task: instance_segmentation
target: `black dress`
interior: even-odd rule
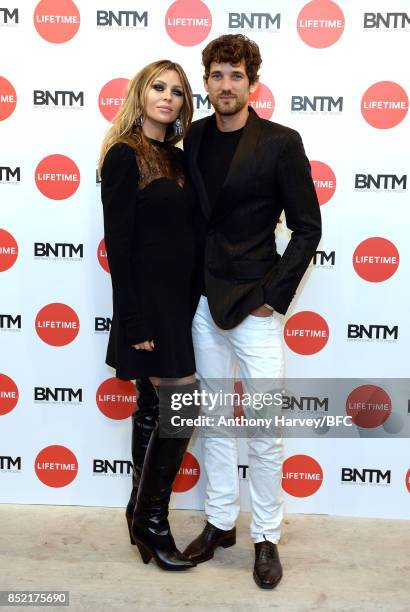
[[[191,332],[192,320],[198,299],[195,278],[195,245],[193,223],[195,196],[184,170],[183,151],[160,141],[149,140],[157,159],[166,158],[168,169],[165,176],[139,158],[133,148],[123,143],[116,143],[106,154],[101,173],[101,193],[104,215],[105,242],[113,289],[113,315],[106,360],[107,364],[115,368],[117,377],[126,380],[148,376],[175,378],[183,377],[195,373],[195,366]],[[153,352],[133,349],[132,345],[147,340],[154,340]]]

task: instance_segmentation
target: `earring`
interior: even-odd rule
[[[183,134],[183,125],[181,120],[179,116],[174,122],[173,127],[175,136],[182,136]]]
[[[141,115],[134,120],[134,127],[141,127],[144,121],[144,117],[142,113]]]

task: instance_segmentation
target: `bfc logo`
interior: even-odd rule
[[[274,111],[275,105],[275,101],[273,95],[271,91],[265,84],[259,83],[257,88],[255,92],[251,93],[249,97],[249,104],[257,113],[261,118],[266,119],[270,119]]]
[[[210,11],[206,4],[200,0],[178,0],[169,7],[165,17],[165,26],[167,33],[172,40],[176,43],[183,46],[195,46],[202,42],[209,35],[212,25],[212,16]]]
[[[19,393],[18,388],[16,384],[11,378],[4,374],[0,373],[0,416],[4,415],[12,411],[16,406],[18,402],[19,397]]]
[[[392,403],[390,398],[386,391],[379,387],[374,385],[363,385],[354,389],[349,395],[346,401],[346,414],[351,417],[353,422],[358,426],[364,428],[374,428],[384,424],[391,414],[392,408]]]
[[[14,111],[16,107],[17,101],[17,95],[14,86],[4,77],[0,76],[0,121],[7,119]]]
[[[318,200],[320,205],[327,203],[334,195],[336,188],[336,177],[332,169],[328,165],[323,162],[314,160],[316,161],[310,161],[312,177],[315,187]]]
[[[129,80],[125,78],[115,78],[106,83],[102,88],[99,94],[98,101],[100,112],[106,120],[112,122],[119,111],[125,99]]]
[[[36,457],[34,465],[35,472],[39,480],[47,486],[56,488],[68,486],[76,478],[78,471],[78,462],[76,457],[70,449],[60,445],[51,445],[41,450]]]
[[[394,275],[399,265],[400,258],[399,253],[395,245],[390,241],[384,238],[378,237],[372,237],[361,242],[356,248],[353,254],[353,266],[356,273],[363,279],[369,282],[382,282]]]
[[[46,41],[59,44],[64,43],[72,39],[76,34],[80,26],[80,14],[76,5],[72,0],[41,0],[37,5],[35,9],[33,18],[35,27],[39,35]]]
[[[78,189],[80,182],[80,172],[75,162],[66,156],[58,154],[53,154],[42,159],[37,166],[35,172],[35,183],[40,192],[46,197],[55,200],[62,200],[71,197]]]
[[[315,48],[325,48],[330,46],[337,42],[343,33],[345,25],[345,21],[343,12],[337,4],[330,0],[312,0],[301,9],[297,21],[297,30],[300,37],[305,44]]]
[[[104,381],[100,385],[96,393],[96,402],[99,409],[106,417],[116,420],[121,420],[130,417],[136,408],[136,386],[130,381],[124,381],[113,377]]]
[[[38,313],[35,320],[35,329],[40,339],[47,344],[55,347],[64,346],[70,343],[77,337],[80,327],[79,319],[76,313],[70,306],[60,303],[52,303],[43,307]]]
[[[17,259],[18,255],[18,246],[16,241],[12,235],[7,231],[0,228],[0,272],[4,272],[13,266]]]
[[[319,463],[311,456],[301,454],[291,456],[284,461],[282,469],[282,487],[285,492],[295,497],[307,497],[312,495],[318,491],[322,484],[323,480],[323,471]]]
[[[408,96],[405,90],[397,83],[390,81],[380,81],[369,87],[363,95],[361,102],[361,113],[366,122],[373,127],[379,129],[389,129],[394,127],[401,123],[407,114],[409,106]]]
[[[194,455],[187,451],[184,456],[181,466],[175,479],[173,484],[172,491],[178,493],[185,492],[193,488],[197,483],[200,477],[200,467],[199,463]]]
[[[291,316],[287,321],[284,328],[284,338],[287,345],[293,352],[303,355],[312,355],[322,350],[328,342],[329,336],[329,328],[327,322],[322,316],[315,312],[309,311],[302,311]]]

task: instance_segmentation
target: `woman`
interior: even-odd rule
[[[175,63],[164,60],[147,65],[130,81],[124,104],[103,141],[99,165],[104,216],[105,241],[113,288],[113,316],[106,363],[116,369],[117,377],[126,380],[137,379],[138,408],[133,415],[132,453],[134,466],[133,489],[126,513],[131,542],[137,544],[144,564],[153,557],[161,568],[169,570],[182,570],[196,565],[177,551],[167,518],[172,485],[180,467],[191,433],[187,428],[160,434],[158,419],[165,422],[170,414],[171,392],[192,393],[197,387],[191,333],[191,324],[196,302],[193,278],[195,254],[192,224],[194,193],[186,177],[182,151],[174,146],[182,137],[190,125],[193,109],[191,88],[183,69]]]

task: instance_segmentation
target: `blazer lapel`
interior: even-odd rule
[[[193,182],[197,189],[200,203],[205,218],[209,220],[212,212],[212,209],[198,164],[198,158],[200,147],[206,124],[210,118],[209,116],[197,129],[197,135],[195,139],[193,139],[192,145],[191,170]]]

